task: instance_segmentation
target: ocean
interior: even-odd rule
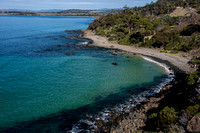
[[[147,61],[140,57],[132,56],[118,52],[117,56],[111,55],[114,50],[110,50],[94,47],[86,47],[90,40],[82,38],[78,30],[86,29],[91,22],[96,18],[92,17],[75,17],[41,16],[13,16],[1,15],[0,18],[0,131],[6,130],[13,132],[45,132],[49,131],[56,132],[71,130],[74,125],[89,114],[94,115],[106,109],[114,107],[118,104],[124,102],[134,95],[135,96],[147,91],[151,91],[168,77],[164,68],[155,63]],[[112,62],[117,62],[118,65],[113,65]]]

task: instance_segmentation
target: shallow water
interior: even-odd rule
[[[0,16],[0,110],[0,124],[2,128],[7,127],[12,127],[17,123],[23,127],[28,124],[31,131],[35,131],[59,128],[62,130],[69,128],[87,113],[96,113],[100,111],[104,108],[113,106],[119,102],[123,101],[132,95],[141,93],[160,83],[167,75],[164,69],[156,64],[145,60],[139,57],[131,57],[127,55],[118,54],[117,56],[113,56],[109,50],[94,48],[89,48],[85,47],[89,40],[79,38],[80,34],[72,31],[70,32],[65,30],[80,30],[87,28],[89,23],[95,18],[91,17],[42,17],[20,16]],[[112,62],[116,62],[120,65],[112,65]],[[65,53],[71,53],[67,56]],[[28,121],[22,123],[22,121]]]

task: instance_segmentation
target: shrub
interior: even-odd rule
[[[167,129],[171,124],[176,122],[178,118],[177,113],[174,108],[169,108],[168,106],[166,107],[162,110],[160,112],[151,114],[148,118],[150,119],[148,120],[152,122],[152,125],[154,122],[154,125],[152,126],[158,127],[163,129]]]
[[[180,32],[180,35],[186,36],[190,36],[194,33],[196,32],[200,32],[200,25],[196,24],[191,24],[187,26]]]
[[[190,63],[193,64],[200,64],[200,58],[195,58],[191,60]]]
[[[200,106],[199,104],[195,104],[197,105],[187,107],[186,111],[189,115],[193,116],[197,114],[199,112]]]
[[[193,85],[197,82],[198,78],[199,76],[200,78],[200,72],[199,71],[195,71],[191,73],[186,77],[187,83],[189,85]]]
[[[131,34],[129,40],[130,38],[130,43],[135,44],[141,42],[143,42],[144,36],[139,32]]]
[[[158,114],[157,116],[157,113],[154,113],[150,115],[149,118],[149,119],[153,119],[157,118]]]
[[[162,128],[166,128],[173,123],[174,123],[176,122],[178,118],[177,113],[174,108],[169,108],[168,106],[166,107],[158,113],[158,126]]]

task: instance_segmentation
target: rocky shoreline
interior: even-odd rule
[[[86,30],[85,29],[84,34],[83,34],[85,38],[90,38],[93,42],[91,45],[104,48],[116,50],[115,52],[117,53],[117,51],[123,52],[135,55],[144,56],[163,64],[164,64],[170,67],[169,69],[174,71],[175,75],[174,80],[173,80],[162,88],[159,93],[155,94],[154,95],[149,97],[136,106],[131,108],[131,110],[127,112],[121,112],[114,110],[111,112],[110,120],[106,122],[101,120],[95,120],[95,127],[93,121],[92,125],[94,126],[86,126],[88,131],[89,129],[91,132],[120,133],[126,133],[138,131],[142,131],[147,127],[146,122],[149,115],[152,110],[157,110],[164,107],[165,103],[171,102],[168,96],[173,95],[178,92],[180,91],[181,94],[181,91],[179,87],[180,87],[183,81],[182,79],[185,78],[186,74],[193,71],[193,69],[188,63],[188,61],[192,58],[188,57],[184,57],[169,55],[165,55],[155,50],[139,48],[128,49],[131,47],[129,46],[122,46],[122,47],[115,43],[109,42],[106,38],[98,36],[96,36],[93,32]],[[184,130],[183,127],[173,127],[175,128],[182,132],[185,132],[185,128]],[[88,118],[88,121],[91,121],[92,118]],[[129,101],[130,103],[135,101]],[[172,59],[175,58],[175,60]],[[85,122],[88,123],[90,122]]]

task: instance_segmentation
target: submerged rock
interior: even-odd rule
[[[55,45],[53,46],[60,47],[64,45],[59,44],[57,45]]]
[[[118,65],[118,63],[117,62],[113,62],[112,65]]]
[[[94,45],[90,44],[88,44],[87,43],[86,48],[94,48]]]
[[[116,52],[112,52],[112,55],[116,56],[118,54]]]
[[[71,53],[65,53],[65,55],[71,55]]]

